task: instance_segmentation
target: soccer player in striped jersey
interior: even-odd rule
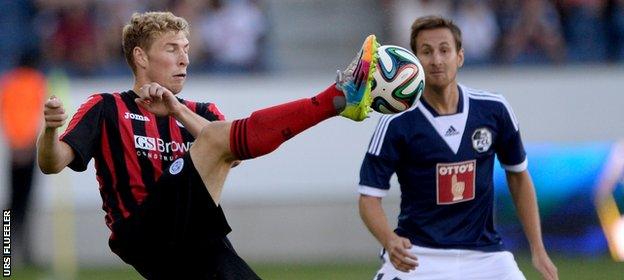
[[[376,50],[378,45],[373,34],[367,38],[360,52],[344,72],[339,72],[337,83],[314,96],[254,112],[250,117],[227,122],[214,104],[188,101],[175,97],[181,91],[187,74],[189,42],[188,22],[167,12],[135,13],[123,30],[123,51],[135,77],[133,89],[124,92],[94,94],[83,103],[71,120],[65,132],[59,138],[57,130],[67,119],[61,100],[53,97],[46,102],[44,110],[45,126],[38,140],[38,164],[44,173],[58,173],[67,166],[76,171],[84,171],[89,161],[94,158],[107,227],[112,231],[108,242],[111,250],[145,277],[151,279],[260,279],[237,254],[226,237],[231,230],[220,206],[221,193],[228,171],[241,160],[255,158],[271,152],[288,139],[326,119],[339,115],[358,121],[365,119],[370,111],[372,76],[377,61]]]
[[[542,241],[538,210],[533,183],[527,168],[527,158],[523,146],[517,120],[508,102],[500,95],[473,89],[456,83],[456,75],[463,62],[460,29],[451,21],[435,15],[416,19],[412,26],[411,47],[425,69],[425,88],[423,96],[417,104],[406,112],[382,117],[371,140],[360,170],[359,202],[360,214],[367,227],[383,247],[382,254],[383,263],[374,280],[409,279],[525,279],[511,254],[505,250],[493,222],[493,172],[495,154],[506,171],[508,184],[521,222],[530,245],[534,266],[545,279],[557,279],[557,270],[547,254]],[[380,201],[388,193],[390,177],[397,174],[401,192],[400,214],[397,228],[392,231]]]

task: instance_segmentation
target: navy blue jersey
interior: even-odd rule
[[[493,220],[493,168],[496,154],[505,171],[522,172],[527,168],[526,154],[522,143],[516,118],[510,106],[502,96],[465,87],[459,85],[458,112],[452,115],[439,115],[422,99],[410,110],[399,114],[382,116],[373,136],[361,167],[359,192],[364,195],[384,197],[390,187],[389,180],[396,172],[401,190],[401,202],[396,233],[411,240],[414,245],[437,248],[455,248],[488,251],[502,250],[502,242],[494,227]]]

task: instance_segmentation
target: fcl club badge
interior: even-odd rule
[[[489,129],[485,128],[479,128],[474,131],[474,132],[471,137],[473,149],[477,151],[479,153],[483,153],[487,151],[488,151],[492,144],[492,134]]]
[[[452,204],[467,201],[474,199],[475,195],[475,183],[476,161],[475,160],[456,163],[440,163],[436,165],[436,176],[437,198],[437,205]]]

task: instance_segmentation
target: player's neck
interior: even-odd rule
[[[133,91],[136,93],[139,92],[140,88],[144,85],[150,83],[149,79],[147,79],[143,77],[140,77],[143,75],[136,75],[135,78],[133,87]]]
[[[153,82],[152,80],[145,78],[136,78],[133,86],[133,90],[136,94],[137,93],[139,92],[141,87],[147,84],[149,84]]]
[[[138,93],[141,86],[139,85],[137,84],[139,83],[135,83],[132,90],[136,93]]]
[[[426,87],[423,97],[428,104],[440,115],[449,115],[457,113],[458,104],[459,100],[459,91],[456,83],[452,83],[445,88],[437,89],[429,88],[428,90]]]

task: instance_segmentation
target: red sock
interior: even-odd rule
[[[248,159],[258,157],[272,152],[284,142],[301,132],[317,124],[322,121],[338,114],[334,105],[334,97],[343,96],[343,93],[335,88],[334,84],[316,96],[311,98],[306,98],[253,112],[250,117],[233,121],[230,134],[230,148],[233,154],[239,159]]]

